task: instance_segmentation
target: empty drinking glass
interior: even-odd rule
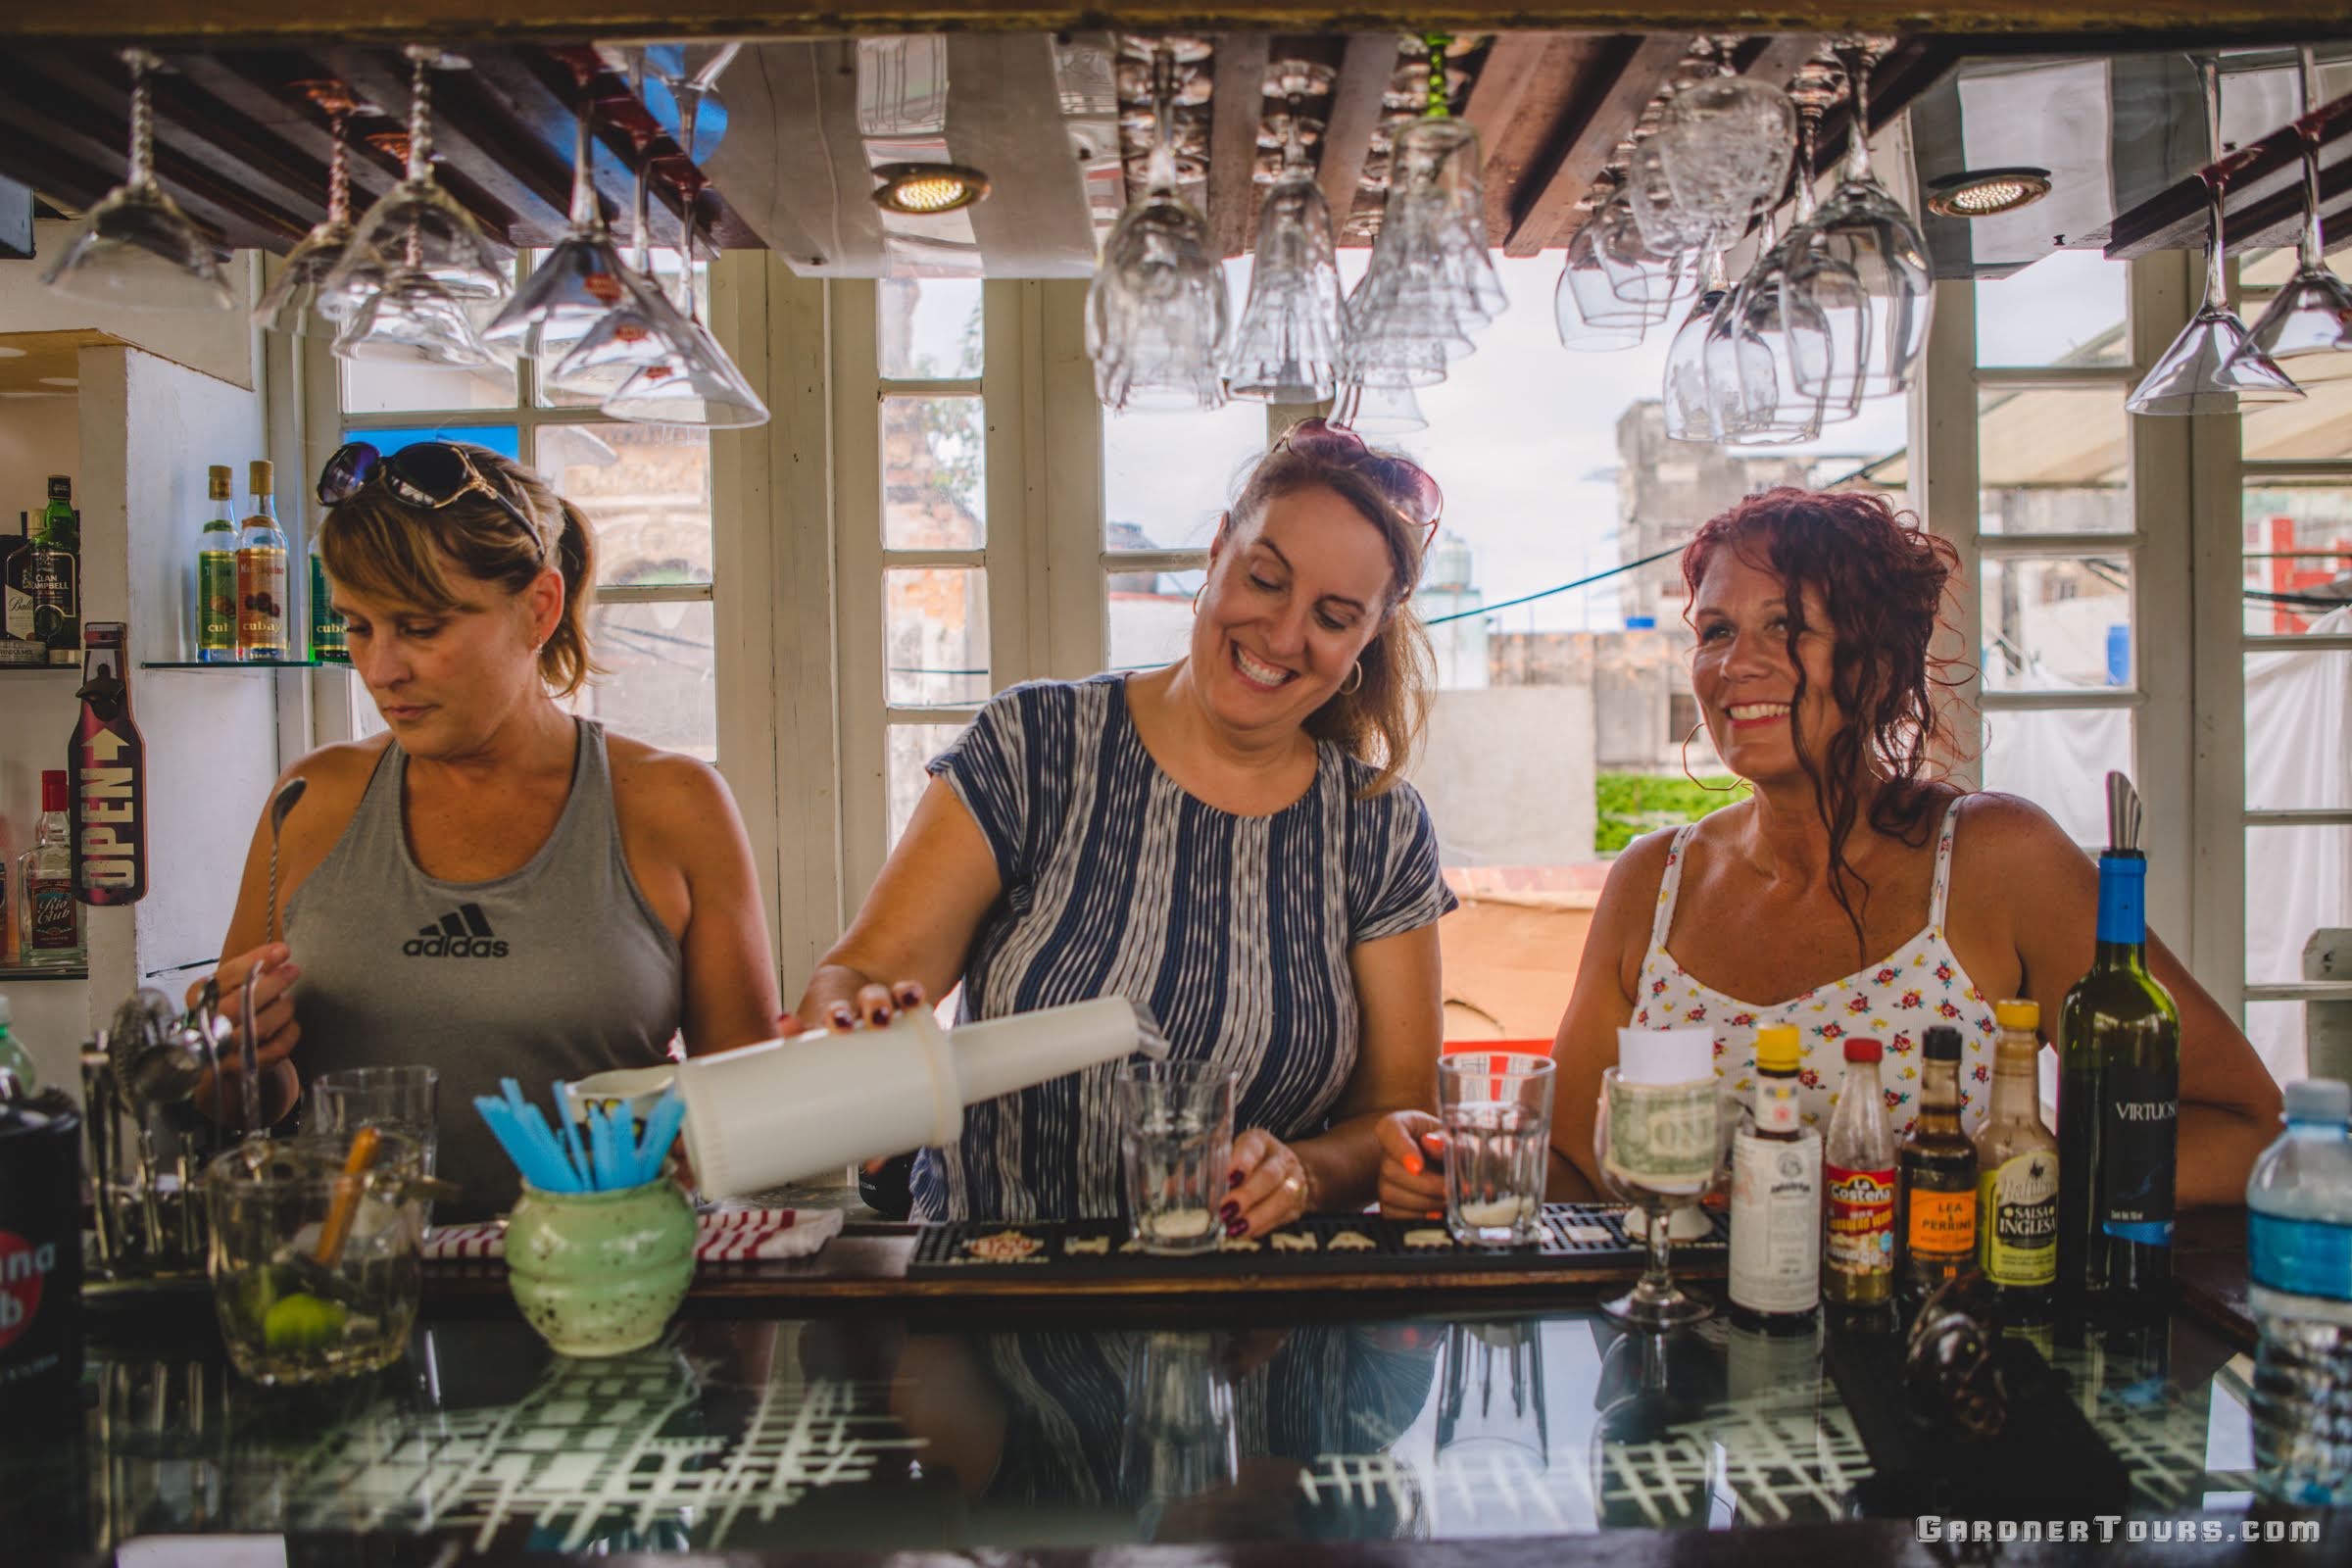
[[[1317,403],[1336,395],[1344,336],[1344,312],[1330,210],[1303,152],[1302,97],[1309,79],[1301,62],[1279,82],[1287,89],[1283,167],[1261,207],[1250,297],[1236,335],[1227,378],[1232,395],[1285,404]]]
[[[1233,1130],[1235,1080],[1230,1069],[1198,1061],[1133,1061],[1120,1068],[1115,1084],[1127,1205],[1134,1238],[1147,1252],[1189,1255],[1215,1250],[1223,1233],[1215,1217],[1225,1196]]]
[[[1660,127],[1647,144],[1678,208],[1721,244],[1742,233],[1756,214],[1777,201],[1788,174],[1796,120],[1789,97],[1774,84],[1735,74],[1727,51],[1719,60],[1720,75],[1686,84],[1669,102]]]
[[[1442,1056],[1439,1063],[1439,1110],[1446,1141],[1447,1229],[1464,1245],[1499,1247],[1523,1245],[1537,1241],[1548,1160],[1550,1120],[1555,1063],[1550,1056],[1525,1053],[1457,1052]]]
[[[1169,1505],[1231,1486],[1239,1472],[1239,1448],[1233,1385],[1220,1356],[1215,1336],[1201,1331],[1153,1331],[1137,1336],[1130,1348],[1125,1379],[1126,1407],[1119,1461],[1122,1490],[1135,1499],[1141,1511],[1140,1534],[1152,1540]]]
[[[591,103],[584,95],[576,113],[573,174],[567,230],[530,273],[522,286],[482,331],[482,342],[493,349],[523,353],[552,365],[576,345],[602,317],[621,303],[623,265],[607,224],[591,179]]]
[[[2315,52],[2308,44],[2300,50],[2304,116],[2299,122],[2305,200],[2304,221],[2298,244],[2298,269],[2250,330],[2247,344],[2238,353],[2265,356],[2272,360],[2328,352],[2352,352],[2352,288],[2326,266],[2321,215],[2320,147],[2326,128],[2320,110]]]
[[[307,1132],[346,1139],[364,1125],[400,1133],[416,1147],[422,1172],[430,1177],[436,1169],[439,1072],[421,1064],[340,1069],[321,1073],[311,1081]]]
[[[505,301],[512,287],[512,252],[483,234],[471,217],[439,182],[432,168],[430,74],[434,68],[462,68],[466,62],[425,46],[411,46],[405,51],[412,65],[412,95],[405,177],[374,204],[361,220],[345,263],[326,280],[330,290],[349,287],[351,270],[373,264],[420,271],[452,299],[486,317]]]
[[[124,180],[99,201],[42,279],[45,284],[74,298],[135,309],[195,312],[227,309],[233,298],[222,270],[222,255],[155,180],[152,160],[153,119],[148,74],[163,66],[159,56],[135,47],[122,52],[131,75],[128,169]]]
[[[253,320],[270,330],[298,332],[312,311],[326,321],[339,323],[357,313],[381,283],[380,262],[373,258],[347,272],[341,289],[326,288],[327,280],[341,269],[357,232],[350,217],[348,121],[356,106],[344,84],[330,79],[293,83],[328,115],[331,134],[327,214],[288,254],[273,282],[253,313]]]

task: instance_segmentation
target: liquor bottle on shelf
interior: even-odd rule
[[[2284,1093],[2285,1132],[2258,1159],[2247,1185],[2249,1303],[2261,1332],[2251,1402],[2258,1486],[2268,1497],[2306,1507],[2352,1504],[2352,1091],[2339,1079],[2312,1079],[2288,1085]]]
[[[85,904],[104,906],[128,905],[144,897],[146,890],[143,742],[133,718],[126,677],[126,625],[121,621],[91,622],[85,629],[86,652],[79,717],[71,754],[74,771],[73,858],[74,894]]]
[[[29,575],[31,542],[28,513],[20,512],[20,531],[14,536],[0,535],[0,666],[46,666],[47,649],[34,630]]]
[[[237,547],[238,656],[241,661],[282,661],[288,656],[287,613],[288,587],[287,541],[276,519],[273,496],[273,465],[268,460],[255,460],[250,465],[251,511],[243,522]]]
[[[1733,1160],[1729,1291],[1734,1319],[1749,1327],[1785,1334],[1810,1333],[1816,1323],[1820,1295],[1822,1146],[1818,1132],[1801,1124],[1798,1094],[1799,1041],[1793,1026],[1772,1025],[1758,1030],[1752,1108],[1736,1134]]]
[[[47,663],[72,666],[79,661],[79,593],[78,515],[72,507],[70,475],[51,475],[48,480],[49,502],[32,542],[25,574],[31,601],[34,634],[48,649]]]
[[[57,768],[41,773],[42,810],[33,845],[18,858],[16,879],[19,915],[19,963],[35,967],[72,967],[84,962],[82,908],[74,896],[73,857],[68,816],[71,803],[70,774]]]
[[[319,544],[318,530],[315,522],[310,531],[308,551],[309,564],[308,606],[310,657],[321,662],[349,664],[345,619],[332,607],[331,588]]]
[[[1826,1302],[1841,1307],[1874,1308],[1892,1299],[1897,1162],[1879,1071],[1884,1048],[1876,1039],[1849,1039],[1844,1042],[1845,1074],[1826,1137],[1824,1171],[1828,1201],[1822,1295]]]
[[[1999,1027],[1987,1119],[1978,1135],[1978,1267],[1994,1288],[2010,1320],[2024,1321],[2041,1314],[2056,1277],[2059,1172],[2058,1143],[2040,1117],[2038,1079],[2038,1004],[2021,1000],[1997,1003],[1994,1016]]]
[[[1925,1031],[1920,1052],[1925,1062],[1919,1116],[1899,1151],[1898,1229],[1903,1239],[1905,1284],[1922,1297],[1973,1265],[1978,1218],[1978,1164],[1975,1147],[1961,1129],[1958,1072],[1963,1047],[1957,1030],[1938,1025]]]
[[[2142,806],[2123,773],[2107,775],[2110,840],[2100,864],[2097,941],[2092,968],[2069,991],[2060,1014],[2060,1093],[2059,1287],[2073,1297],[2134,1301],[2158,1310],[2169,1296],[2176,1173],[2180,1025],[2175,1002],[2146,969],[2145,857],[2138,847]]]
[[[239,543],[232,489],[232,469],[223,464],[208,466],[208,494],[212,514],[203,525],[196,547],[196,596],[197,659],[204,662],[230,662],[238,659],[238,619],[237,555]]]

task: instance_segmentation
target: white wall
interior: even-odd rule
[[[1407,777],[1428,803],[1446,866],[1575,864],[1594,860],[1595,805],[1593,698],[1590,685],[1502,687],[1436,693],[1421,754]]]
[[[237,252],[225,270],[235,299],[227,312],[193,314],[127,310],[74,301],[41,285],[40,277],[55,257],[65,249],[77,225],[57,220],[35,222],[36,261],[0,263],[0,334],[98,330],[142,347],[155,356],[206,372],[248,392],[255,390],[254,334],[249,323],[259,252]]]

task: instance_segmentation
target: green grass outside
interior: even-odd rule
[[[1601,772],[1596,779],[1596,853],[1614,856],[1644,833],[1697,819],[1743,797],[1736,778],[1728,774],[1708,775],[1702,783],[1716,787],[1712,790],[1682,776],[1660,776],[1621,772]]]

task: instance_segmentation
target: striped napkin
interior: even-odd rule
[[[696,1257],[701,1263],[787,1258],[814,1253],[842,1228],[844,1216],[841,1210],[745,1207],[722,1209],[701,1215]],[[433,1227],[422,1240],[421,1252],[426,1260],[460,1260],[499,1258],[505,1250],[503,1220]]]

